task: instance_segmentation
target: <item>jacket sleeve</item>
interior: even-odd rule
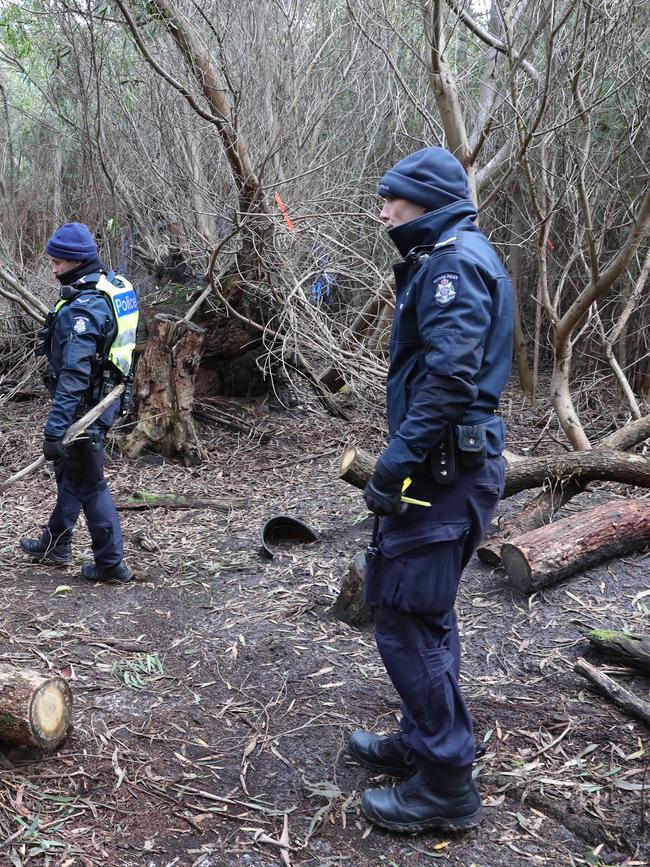
[[[391,439],[380,459],[382,467],[401,480],[409,475],[415,465],[424,461],[427,455],[444,434],[448,425],[459,423],[476,398],[478,390],[474,380],[482,365],[484,350],[491,324],[492,298],[486,277],[478,265],[453,251],[440,256],[433,256],[423,276],[416,284],[418,330],[424,353],[425,379],[414,398],[406,417]],[[456,295],[449,302],[438,288],[443,278],[450,278]]]
[[[57,315],[55,339],[63,342],[62,361],[52,405],[44,430],[44,435],[58,438],[63,437],[74,419],[80,402],[88,393],[91,385],[92,364],[104,335],[107,307],[102,299],[91,299],[87,302],[81,304],[78,299],[64,306]]]

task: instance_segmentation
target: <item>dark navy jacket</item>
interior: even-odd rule
[[[405,260],[395,266],[396,304],[390,347],[390,362],[387,383],[388,445],[380,460],[385,469],[401,480],[409,475],[453,425],[485,424],[487,454],[497,457],[504,448],[504,422],[495,413],[511,371],[513,318],[513,292],[510,278],[489,241],[474,224],[477,213],[471,201],[460,200],[389,231],[390,236]],[[429,255],[413,255],[413,248],[436,245]]]
[[[96,362],[103,352],[112,342],[116,333],[116,327],[110,303],[102,292],[95,289],[96,281],[77,280],[65,288],[75,296],[53,314],[49,334],[43,334],[42,352],[48,356],[48,362],[45,383],[53,399],[53,403],[44,430],[44,435],[58,438],[63,437],[70,424],[82,415],[97,402],[92,400],[93,375],[97,368]],[[119,409],[119,399],[103,413],[97,424],[106,431],[113,423]]]

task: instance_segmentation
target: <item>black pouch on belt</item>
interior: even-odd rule
[[[458,448],[458,457],[459,463],[464,469],[473,470],[479,469],[485,465],[487,459],[486,438],[486,429],[484,424],[476,424],[474,425],[456,425]]]
[[[455,475],[455,447],[452,427],[448,426],[444,435],[442,438],[429,454],[429,466],[435,483],[442,486],[448,486],[454,483]]]

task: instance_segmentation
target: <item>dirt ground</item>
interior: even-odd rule
[[[115,446],[106,471],[117,502],[140,490],[248,499],[248,506],[223,513],[209,509],[122,511],[127,559],[138,579],[125,586],[92,586],[78,578],[79,566],[91,556],[85,526],[75,535],[73,568],[53,569],[28,563],[16,547],[20,536],[37,534],[54,501],[54,481],[46,469],[2,494],[0,661],[68,676],[74,695],[74,727],[68,739],[50,756],[17,750],[0,754],[0,864],[123,867],[264,867],[283,864],[316,867],[428,867],[434,863],[481,867],[532,865],[641,865],[650,863],[649,742],[647,729],[597,695],[571,668],[577,656],[592,657],[583,633],[595,626],[640,630],[647,623],[650,565],[646,554],[619,559],[527,599],[514,590],[503,573],[473,561],[465,574],[458,605],[465,650],[463,684],[486,754],[476,766],[486,817],[479,830],[461,836],[397,836],[374,829],[359,815],[359,797],[364,787],[389,784],[346,759],[346,736],[358,726],[386,733],[395,728],[399,706],[379,660],[370,628],[350,628],[329,613],[347,564],[369,539],[370,526],[360,493],[336,480],[337,459],[347,441],[379,448],[383,431],[364,419],[336,422],[310,401],[291,413],[271,412],[266,404],[229,401],[228,406],[255,425],[253,436],[199,424],[210,460],[195,469],[163,463],[156,456],[127,463]],[[46,401],[36,399],[0,407],[0,480],[37,457]],[[285,513],[306,520],[320,536],[314,545],[286,545],[271,562],[259,557],[260,531],[267,517]],[[532,446],[544,429],[544,419],[530,429],[517,427],[518,400],[507,403],[513,451]],[[648,700],[649,681],[610,664],[606,671]],[[570,505],[575,510],[615,494],[597,489]],[[525,495],[501,504],[502,515],[516,509]]]

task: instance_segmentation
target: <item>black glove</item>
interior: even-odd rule
[[[66,454],[65,447],[63,444],[63,438],[57,438],[46,435],[43,442],[43,454],[47,461],[53,461],[62,457]]]
[[[399,515],[405,513],[409,505],[401,501],[403,482],[384,470],[380,463],[378,462],[372,475],[364,489],[364,499],[369,510],[379,516]]]

